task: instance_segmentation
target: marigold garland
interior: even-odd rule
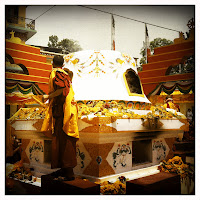
[[[190,177],[188,178],[192,179],[194,174],[193,170],[189,167],[189,165],[183,163],[182,158],[178,156],[177,156],[173,157],[174,158],[168,160],[168,161],[163,160],[158,167],[158,170],[169,173],[175,173],[179,175],[180,175],[181,179],[183,180],[185,178]]]
[[[155,106],[151,106],[150,110],[151,111],[146,114],[140,115],[134,112],[130,109],[124,104],[118,103],[115,101],[108,102],[102,101],[90,101],[89,103],[85,104],[84,103],[78,104],[78,119],[82,118],[82,116],[86,116],[92,114],[97,117],[114,117],[120,119],[155,119],[153,118],[162,119],[169,119],[176,118],[180,120],[185,119],[185,115],[178,115],[177,112],[173,113],[161,107]],[[39,107],[38,108],[34,107],[35,108],[23,108],[18,111],[12,118],[12,120],[29,119],[43,119],[45,116],[45,108]]]
[[[98,117],[103,116],[112,117],[110,116],[115,116],[120,119],[120,118],[131,119],[145,119],[150,118],[171,119],[175,117],[176,118],[181,119],[185,119],[185,116],[183,115],[178,115],[177,112],[173,113],[169,111],[168,111],[160,106],[151,106],[150,111],[150,112],[145,115],[141,115],[137,114],[130,109],[129,109],[123,104],[118,103],[115,101],[108,102],[100,101],[94,102],[96,101],[91,101],[90,103],[86,104],[80,104],[78,105],[79,111],[78,115],[79,119],[84,115],[94,114],[94,115]]]
[[[10,120],[18,120],[27,119],[25,120],[32,119],[44,119],[45,117],[45,113],[46,109],[42,107],[35,107],[31,108],[22,108],[16,113],[12,116]]]
[[[109,195],[122,194],[126,194],[126,178],[122,176],[123,177],[119,177],[118,180],[113,183],[112,183],[108,181],[104,181],[104,182],[100,184],[100,193],[104,195]]]

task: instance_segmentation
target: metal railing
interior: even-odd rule
[[[59,55],[63,56],[67,54],[58,53],[46,51],[40,50],[40,54],[43,55],[49,55],[50,56]]]
[[[33,20],[31,19],[18,16],[6,16],[6,22],[9,24],[13,24],[14,26],[14,24],[21,27],[33,30],[35,30],[35,20]]]

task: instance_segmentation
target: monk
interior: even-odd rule
[[[74,99],[74,92],[72,86],[72,82],[73,72],[67,69],[63,70],[62,68],[63,66],[64,60],[62,56],[56,55],[53,59],[53,69],[50,74],[49,83],[49,95],[44,95],[42,100],[47,101],[45,100],[49,99],[49,104],[44,121],[42,127],[41,131],[45,131],[52,130],[53,135],[52,144],[52,162],[51,164],[52,168],[61,168],[59,175],[65,179],[63,180],[74,180],[74,175],[73,168],[77,165],[76,152],[76,143],[79,137],[78,124],[77,126],[78,114],[78,110],[77,105]]]
[[[168,97],[166,98],[166,102],[163,107],[166,108],[168,108],[176,110],[178,112],[180,112],[180,108],[179,105],[178,105],[174,103],[172,98]]]

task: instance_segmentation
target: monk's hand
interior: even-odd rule
[[[43,95],[42,100],[43,103],[47,101],[49,99],[49,95]]]

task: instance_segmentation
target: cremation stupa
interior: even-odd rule
[[[64,67],[68,68],[74,72],[73,84],[73,88],[75,92],[75,100],[115,100],[134,101],[150,103],[144,94],[143,90],[137,71],[136,64],[134,59],[128,55],[116,51],[106,50],[97,51],[91,50],[86,51],[82,51],[69,54],[64,57],[65,61]]]
[[[184,115],[179,112],[169,108],[152,106],[150,102],[145,95],[137,71],[135,60],[126,54],[115,51],[107,50],[96,51],[92,50],[88,50],[67,54],[64,58],[64,69],[67,68],[73,72],[73,79],[72,83],[79,109],[79,113],[78,126],[80,134],[80,138],[77,144],[77,160],[78,164],[74,169],[76,174],[87,178],[92,181],[99,181],[108,180],[123,175],[131,179],[138,177],[146,176],[150,174],[158,173],[157,166],[161,160],[173,157],[173,145],[177,138],[182,138],[184,130],[188,128],[187,121]],[[9,121],[16,136],[22,140],[22,145],[24,149],[22,156],[25,162],[36,169],[41,170],[40,175],[49,173],[51,160],[51,146],[52,134],[41,132],[41,128],[45,114],[45,108],[40,107],[36,108],[32,108],[21,108]],[[137,169],[143,169],[140,173]]]

